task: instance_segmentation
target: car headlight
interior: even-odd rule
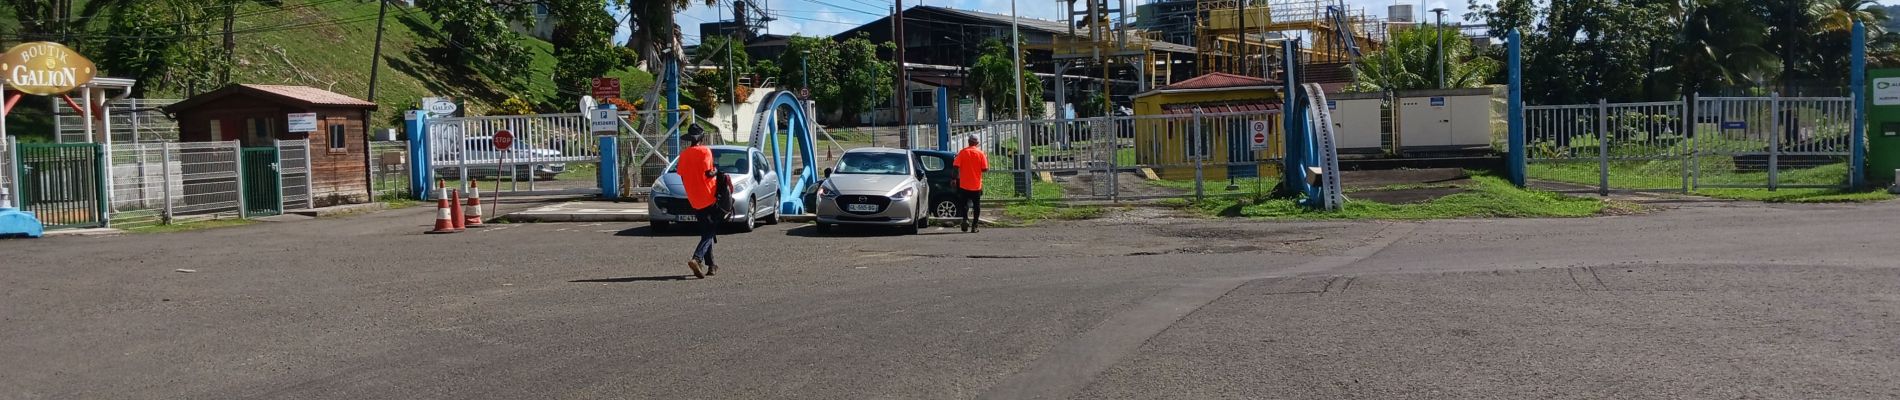
[[[901,190],[890,196],[894,200],[898,201],[902,201],[907,199],[912,196],[915,192],[915,188],[906,188]]]
[[[668,195],[670,191],[666,185],[661,184],[659,185],[654,185],[651,190],[651,195]]]
[[[828,199],[835,199],[840,195],[839,190],[833,186],[831,182],[827,180],[820,185],[818,193],[821,198]]]

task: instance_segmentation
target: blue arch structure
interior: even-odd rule
[[[812,116],[801,101],[790,91],[780,91],[767,96],[765,100],[760,102],[756,114],[754,134],[752,144],[770,157],[779,178],[779,206],[781,214],[805,214],[803,195],[807,189],[816,185],[818,168],[814,149],[817,143]],[[781,107],[789,111],[785,130],[790,139],[782,139],[779,133],[781,129],[778,123]],[[794,175],[786,172],[793,171],[794,155],[803,163],[803,170]],[[796,155],[788,145],[796,144]]]

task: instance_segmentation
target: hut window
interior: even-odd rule
[[[344,124],[332,122],[328,127],[328,135],[329,147],[332,152],[343,152],[347,151],[347,141]]]

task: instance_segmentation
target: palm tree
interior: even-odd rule
[[[1824,0],[1813,4],[1810,14],[1814,16],[1822,32],[1850,32],[1853,24],[1857,21],[1865,25],[1869,38],[1879,37],[1886,32],[1884,24],[1889,18],[1884,7],[1873,0]]]
[[[1496,59],[1476,56],[1477,51],[1466,37],[1454,29],[1446,28],[1444,40],[1445,63],[1438,62],[1438,31],[1422,27],[1394,32],[1385,47],[1363,59],[1351,67],[1355,76],[1354,91],[1410,90],[1436,88],[1439,68],[1446,67],[1446,88],[1472,88],[1481,86],[1501,68],[1500,64]]]
[[[650,71],[657,71],[659,61],[669,59],[681,62],[687,61],[683,51],[683,44],[675,16],[695,3],[711,6],[716,4],[717,0],[633,0],[631,5],[632,19],[632,32],[628,46],[636,51],[637,61],[646,65]]]

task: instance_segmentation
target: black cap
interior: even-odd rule
[[[694,124],[689,126],[687,133],[682,138],[690,142],[697,142],[702,140],[704,129],[696,124]]]

